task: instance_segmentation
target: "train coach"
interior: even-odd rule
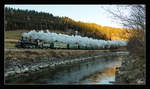
[[[67,44],[67,48],[70,49],[79,49],[79,45],[77,43],[75,44]]]
[[[15,46],[18,48],[22,48],[33,49],[37,48],[35,49],[49,49],[47,48],[56,49],[73,49],[88,50],[93,50],[108,49],[115,49],[119,47],[120,46],[110,45],[104,45],[104,47],[101,47],[89,45],[87,46],[77,44],[79,43],[72,44],[68,44],[56,41],[54,42],[48,42],[43,40],[30,38],[31,37],[21,37],[21,39],[19,40],[17,45]]]
[[[58,42],[52,42],[50,48],[55,49],[67,49],[67,44]]]

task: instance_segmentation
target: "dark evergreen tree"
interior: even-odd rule
[[[34,29],[39,30],[44,30],[49,29],[50,31],[55,30],[57,30],[62,31],[67,33],[67,31],[69,35],[71,35],[75,33],[75,31],[78,31],[78,34],[82,36],[91,37],[97,39],[101,39],[110,40],[112,36],[112,33],[117,36],[119,31],[123,29],[114,28],[110,27],[105,27],[98,25],[94,23],[87,23],[79,21],[75,21],[67,17],[52,16],[54,15],[50,13],[40,12],[39,12],[32,10],[24,10],[8,8],[6,6],[5,11],[5,30],[21,30],[23,29],[30,30]]]

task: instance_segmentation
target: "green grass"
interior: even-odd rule
[[[21,36],[21,33],[24,32],[30,32],[27,30],[16,30],[12,31],[5,31],[5,39],[14,39],[19,40]]]
[[[3,47],[8,48],[15,48],[15,45],[17,44],[13,43],[5,43],[5,46]]]

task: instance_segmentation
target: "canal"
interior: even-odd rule
[[[48,84],[53,85],[57,84],[63,85],[61,84],[69,85],[73,85],[96,84],[111,84],[109,85],[113,84],[109,82],[114,81],[115,81],[115,73],[116,69],[115,68],[120,66],[121,64],[122,58],[129,52],[112,52],[116,54],[117,55],[109,55],[107,56],[108,53],[105,54],[105,55],[100,58],[94,58],[91,60],[85,61],[81,63],[76,63],[72,65],[73,64],[62,65],[58,67],[53,68],[49,68],[43,69],[35,73],[25,74],[18,77],[13,78],[7,81],[6,84],[32,84]]]

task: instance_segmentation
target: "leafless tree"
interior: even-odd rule
[[[119,23],[125,27],[131,29],[135,29],[139,28],[141,29],[145,29],[145,18],[146,10],[145,5],[141,5],[142,4],[138,5],[112,5],[112,6],[111,10],[110,7],[111,5],[107,6],[103,6],[104,9],[111,15],[113,19],[118,21],[119,19]],[[109,8],[109,9],[107,8],[108,6]]]
[[[133,53],[139,49],[142,49],[138,52],[144,53],[146,50],[145,51],[146,47],[146,21],[145,23],[146,19],[146,6],[142,4],[137,4],[133,5],[120,5],[116,6],[118,5],[113,6],[117,8],[113,9],[115,8],[108,9],[107,7],[109,6],[103,7],[114,19],[115,20],[119,21],[119,23],[123,25],[123,27],[127,28],[128,29],[132,30],[132,35],[129,39],[128,46],[127,46],[131,53],[132,51]],[[127,32],[130,30],[126,30]],[[144,52],[143,51],[144,49]]]

